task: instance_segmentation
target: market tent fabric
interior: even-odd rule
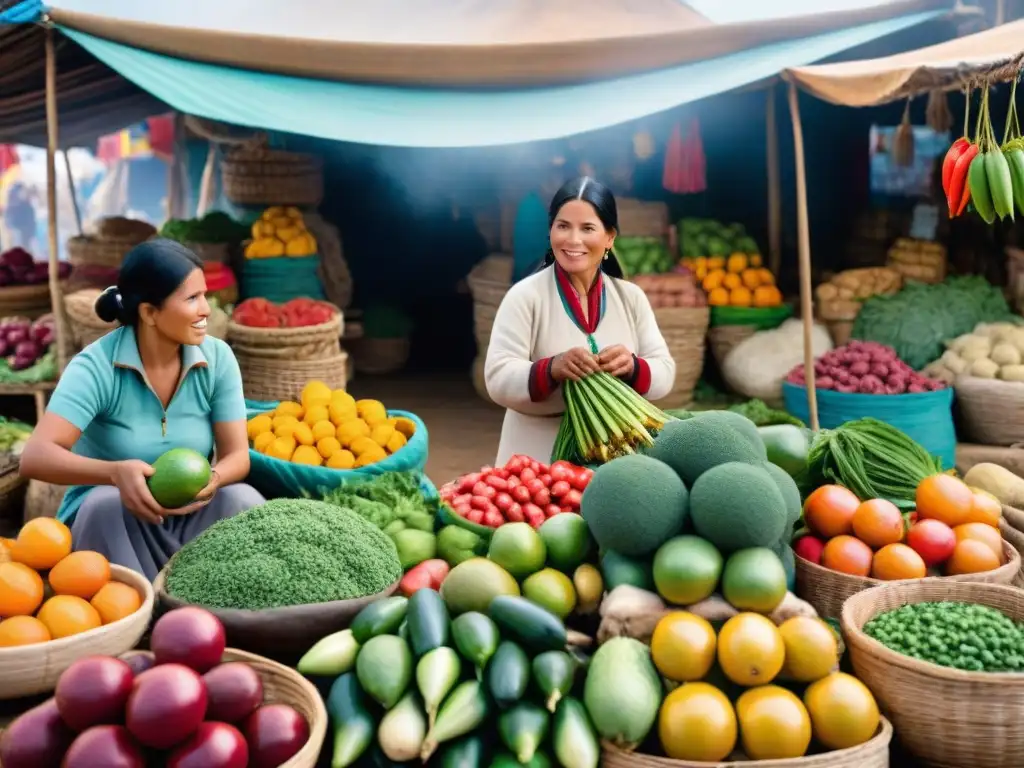
[[[134,48],[205,63],[296,76],[384,84],[452,86],[543,85],[609,78],[738,53],[760,46],[843,30],[914,13],[951,8],[951,0],[843,0],[838,11],[822,12],[820,6],[808,14],[717,25],[682,0],[453,0],[441,3],[418,0],[381,0],[333,3],[309,0],[286,5],[274,0],[218,0],[214,2],[140,3],[135,0],[54,0],[48,11],[54,22],[65,28]]]
[[[21,24],[35,21],[42,14],[42,4],[40,0],[17,0],[14,2],[0,2],[0,25],[7,24]]]
[[[610,126],[760,81],[796,64],[815,61],[936,17],[942,12],[929,11],[802,39],[769,45],[691,64],[598,82],[516,90],[459,90],[346,83],[257,72],[174,58],[126,46],[67,28],[61,30],[104,63],[181,112],[239,125],[357,143],[414,147],[464,147],[499,145],[562,137]]]
[[[784,73],[786,77],[819,98],[835,104],[854,107],[874,106],[933,89],[963,89],[968,78],[975,82],[988,78],[1002,81],[1014,78],[1024,63],[1024,19],[957,39],[912,51],[875,59],[791,68]]]

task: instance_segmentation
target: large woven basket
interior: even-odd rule
[[[887,582],[868,577],[861,577],[838,572],[813,563],[796,555],[796,594],[814,607],[821,616],[838,618],[847,599],[858,593],[879,585],[904,582]],[[1001,584],[1011,584],[1021,571],[1021,555],[1009,542],[1004,542],[1005,564],[996,569],[985,572],[951,576],[935,577],[927,580]]]
[[[411,348],[410,339],[406,337],[392,338],[374,338],[364,336],[353,340],[347,345],[351,353],[354,368],[356,372],[370,375],[383,375],[396,372],[404,368],[409,359]]]
[[[467,283],[473,298],[474,322],[474,331],[478,346],[481,350],[485,349],[489,341],[494,320],[499,306],[512,284],[513,260],[511,256],[500,254],[492,254],[476,265],[467,276]]]
[[[53,310],[48,283],[44,282],[40,284],[28,285],[16,285],[0,287],[0,317],[22,316],[34,319]]]
[[[1024,587],[1024,531],[1013,526],[1006,516],[1005,510],[1004,517],[1000,522],[1000,530],[1003,537],[1006,542],[1013,546],[1022,557],[1022,567],[1014,578],[1011,584],[1016,587]],[[1004,510],[1010,509],[1004,506]]]
[[[714,762],[699,762],[673,759],[634,752],[626,752],[606,745],[603,750],[601,764],[605,768],[889,768],[889,748],[893,733],[892,725],[883,717],[879,731],[874,738],[863,744],[846,749],[819,753],[797,758],[753,761],[745,760]]]
[[[693,392],[702,373],[705,355],[705,340],[708,328],[710,314],[708,307],[694,308],[668,307],[654,310],[657,323],[676,365],[675,382],[669,394],[656,403],[662,408],[679,408],[689,405],[693,399]]]
[[[709,328],[706,336],[716,362],[721,366],[731,351],[741,343],[755,334],[759,330],[753,325],[724,325]]]
[[[1024,591],[1010,586],[953,581],[946,579],[927,579],[914,582],[892,583],[876,587],[849,598],[843,609],[840,623],[855,674],[871,689],[883,711],[892,721],[903,747],[930,768],[1009,768],[1024,765],[1024,728],[1020,727],[1024,705],[1024,673],[978,673],[945,668],[892,651],[862,632],[866,623],[879,614],[912,603],[948,601],[982,604],[998,609],[1018,622],[1024,621]]]
[[[321,159],[313,155],[275,150],[264,147],[252,148],[243,148],[230,153],[221,164],[223,190],[225,195],[231,202],[242,205],[276,205],[315,206],[322,200],[324,185]]]
[[[305,361],[334,358],[340,354],[340,338],[343,332],[343,317],[339,311],[329,322],[312,326],[289,328],[266,328],[246,326],[229,319],[227,330],[227,339],[237,355],[245,357]]]
[[[72,335],[77,345],[82,348],[118,327],[117,323],[106,323],[96,315],[94,305],[102,290],[95,288],[85,288],[64,296],[64,304]]]
[[[270,659],[233,648],[226,648],[222,657],[222,663],[233,662],[243,662],[255,669],[263,684],[264,704],[287,704],[304,717],[309,726],[309,738],[303,748],[277,768],[315,768],[326,736],[328,718],[323,701],[315,686],[297,672]],[[140,651],[133,651],[122,655],[123,660],[144,653]]]
[[[967,441],[987,445],[1010,446],[1024,441],[1024,382],[1018,382],[979,378],[964,375],[956,377],[955,386],[956,399]]]
[[[12,699],[46,693],[53,690],[61,673],[75,661],[86,656],[97,655],[119,655],[135,647],[147,628],[152,614],[154,603],[154,589],[145,577],[125,567],[111,564],[111,580],[129,584],[143,596],[143,603],[138,611],[112,623],[75,635],[42,643],[0,649],[0,699]]]
[[[89,235],[78,235],[67,240],[68,260],[74,267],[87,265],[119,268],[126,254],[136,245],[143,241],[136,237],[101,237]]]
[[[669,225],[669,210],[666,203],[640,200],[631,198],[620,198],[617,203],[618,221],[618,230],[620,235],[627,237],[648,237],[667,238]]]
[[[55,517],[63,499],[67,486],[53,484],[37,480],[29,480],[24,501],[24,521],[27,522],[32,519],[40,517]]]
[[[254,357],[235,351],[242,377],[244,394],[247,399],[270,402],[287,400],[298,401],[304,386],[312,379],[323,381],[330,389],[347,389],[348,354],[343,351],[333,357],[308,360],[284,358]]]

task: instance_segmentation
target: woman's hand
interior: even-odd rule
[[[214,470],[208,483],[196,496],[194,501],[183,507],[176,509],[164,511],[167,516],[182,516],[190,514],[200,509],[210,503],[219,487],[220,483],[220,478],[218,473]]]
[[[600,371],[597,356],[584,347],[576,347],[556,356],[552,362],[551,369],[551,375],[558,383],[566,380],[578,381],[587,375]]]
[[[598,356],[598,360],[601,370],[613,376],[621,378],[627,378],[632,375],[635,364],[633,354],[625,347],[621,345],[615,345],[602,350]]]
[[[144,522],[154,525],[161,525],[166,512],[154,499],[146,481],[154,472],[153,466],[139,460],[127,460],[114,463],[114,468],[111,478],[112,484],[119,490],[122,504],[134,515]]]

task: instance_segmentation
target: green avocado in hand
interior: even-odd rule
[[[153,464],[154,474],[147,479],[148,486],[155,500],[165,509],[178,509],[191,503],[199,492],[209,483],[211,476],[211,468],[207,459],[196,451],[186,448],[175,448],[161,455]]]

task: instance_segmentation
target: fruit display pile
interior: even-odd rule
[[[946,382],[915,371],[905,362],[900,360],[893,348],[876,342],[852,341],[847,344],[831,350],[815,360],[815,388],[819,390],[830,390],[842,393],[852,393],[876,395],[896,395],[922,393],[943,389],[948,386]],[[806,386],[806,370],[801,363],[788,374],[785,381],[800,386]]]
[[[245,258],[250,259],[285,257],[303,257],[315,255],[318,247],[316,239],[307,229],[302,212],[298,208],[274,206],[266,209],[252,227],[251,232],[252,238],[245,249]]]
[[[16,247],[0,253],[0,287],[27,285],[40,285],[48,282],[49,270],[49,265],[47,261],[36,261],[32,255],[22,248]],[[69,277],[72,270],[70,263],[62,261],[58,263],[58,278],[63,280]]]
[[[1024,382],[1024,326],[1014,323],[978,324],[972,333],[965,334],[947,342],[947,349],[940,358],[924,368],[922,373],[952,384],[959,375],[990,379],[997,378],[1005,381]]]
[[[0,539],[0,648],[30,645],[73,636],[113,623],[138,611],[142,605],[142,596],[132,586],[112,579],[110,563],[102,554],[90,551],[72,551],[72,533],[66,525],[52,518],[36,518],[24,524],[15,539]]]
[[[659,275],[669,272],[675,264],[675,258],[668,248],[663,238],[634,236],[620,236],[615,239],[614,244],[615,255],[626,276],[631,277],[646,275]]]
[[[222,660],[225,650],[225,630],[216,617],[200,608],[175,609],[161,617],[152,628],[149,652],[132,652],[122,659],[109,656],[87,656],[73,663],[60,675],[54,697],[17,718],[0,736],[0,762],[7,768],[93,768],[97,766],[122,766],[137,768],[157,764],[171,768],[259,768],[282,765],[305,746],[310,734],[309,722],[291,706],[281,703],[264,703],[264,682],[249,663]]]
[[[756,267],[760,265],[759,249],[755,240],[748,235],[744,227],[740,223],[725,224],[710,219],[684,218],[678,222],[677,229],[680,258],[684,260],[701,258],[724,257],[730,254],[745,254],[752,257],[758,255]],[[698,278],[704,278],[699,273]]]
[[[53,346],[55,339],[55,322],[52,314],[46,314],[33,321],[24,317],[8,317],[0,320],[0,355],[3,359],[0,371],[0,381],[33,380],[47,380],[55,377],[56,372],[53,368]]]
[[[775,279],[770,270],[763,266],[761,256],[736,253],[726,257],[713,257],[682,261],[683,265],[693,270],[707,296],[708,304],[712,306],[755,307],[779,307],[784,299],[775,284]]]
[[[379,462],[400,451],[415,432],[415,423],[407,418],[389,416],[386,408],[380,401],[367,399],[356,400],[344,390],[332,390],[321,381],[307,382],[301,393],[300,402],[282,401],[271,411],[249,418],[247,430],[252,450],[273,458],[300,464],[343,470],[368,466]]]
[[[232,319],[240,325],[251,327],[270,328],[296,328],[320,325],[330,321],[339,313],[338,308],[328,302],[302,297],[297,297],[283,304],[277,304],[262,298],[250,298],[238,304],[233,310]]]
[[[639,275],[630,280],[643,290],[647,296],[652,308],[656,309],[673,307],[692,308],[707,306],[707,298],[692,272],[684,267],[675,267],[671,273],[664,274]]]

